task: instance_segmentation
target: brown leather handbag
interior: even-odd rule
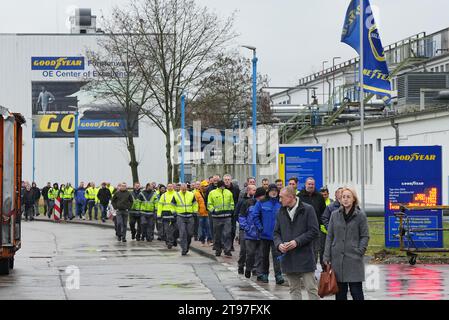
[[[321,298],[323,298],[327,296],[334,295],[339,292],[337,281],[334,270],[332,269],[330,265],[326,264],[325,268],[326,269],[322,271],[319,283],[318,294]]]

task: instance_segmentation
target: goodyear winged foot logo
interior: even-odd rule
[[[32,70],[84,70],[84,57],[32,57],[31,62]]]
[[[428,154],[412,153],[413,154],[401,155],[391,155],[388,157],[388,161],[406,161],[410,162],[417,161],[435,161],[436,159],[436,155],[432,154]]]

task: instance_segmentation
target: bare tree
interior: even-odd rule
[[[236,122],[245,123],[252,115],[252,66],[250,60],[243,58],[237,54],[229,55],[219,55],[218,60],[211,67],[212,75],[201,82],[202,90],[194,101],[189,102],[188,115],[188,123],[192,123],[195,120],[200,120],[204,127],[227,129],[233,128]],[[266,122],[271,120],[271,113],[269,100],[260,89],[257,95],[258,122]],[[258,75],[258,87],[267,86],[268,80],[266,76]]]
[[[149,102],[153,94],[150,89],[148,83],[142,80],[139,64],[136,60],[133,47],[134,43],[133,26],[129,23],[131,16],[129,13],[123,10],[115,9],[110,20],[104,22],[105,35],[100,37],[98,41],[98,50],[93,51],[89,50],[87,55],[94,69],[95,74],[92,81],[89,82],[89,87],[97,96],[115,105],[119,106],[125,115],[126,126],[123,133],[125,139],[130,160],[129,165],[131,169],[133,182],[139,181],[138,167],[139,165],[134,139],[134,134],[138,127],[139,120],[152,111],[149,106]]]
[[[146,113],[149,118],[161,131],[165,135],[166,145],[167,177],[169,181],[178,180],[178,172],[174,168],[171,157],[172,148],[173,130],[180,127],[181,114],[180,109],[180,97],[183,90],[189,91],[189,99],[194,99],[202,89],[205,79],[209,78],[213,71],[211,67],[215,62],[219,53],[225,51],[226,47],[235,36],[232,30],[234,15],[223,20],[205,8],[199,6],[192,0],[133,0],[131,4],[134,26],[134,30],[139,36],[133,39],[133,46],[135,59],[139,66],[144,81],[153,97],[154,108]]]

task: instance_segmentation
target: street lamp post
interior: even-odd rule
[[[335,61],[339,59],[341,59],[341,57],[333,57],[333,83],[332,92],[333,100],[333,104],[335,104],[335,70],[336,72],[335,67]]]
[[[32,182],[33,182],[37,181],[35,179],[35,141],[36,135],[35,131],[36,131],[35,125],[35,121],[33,116],[32,123],[32,136],[33,144],[32,169]]]
[[[78,166],[78,158],[79,160],[78,154],[79,150],[78,149],[78,142],[79,138],[78,123],[79,113],[78,109],[76,109],[75,114],[75,186],[73,187],[78,188],[79,169]]]
[[[181,97],[181,178],[181,183],[185,183],[185,131],[184,133],[185,127],[185,94],[183,89]]]
[[[185,102],[186,98],[185,89],[184,87],[176,86],[174,87],[181,90],[181,144],[181,158],[180,177],[181,183],[185,183],[185,129]]]
[[[327,61],[323,61],[322,63],[323,79],[323,106],[325,103],[325,84],[324,73],[325,69],[324,68],[326,63],[330,62],[326,60]]]
[[[252,150],[253,154],[252,173],[252,177],[257,177],[257,119],[257,65],[258,59],[256,53],[256,48],[251,46],[241,46],[253,51],[252,67],[253,71],[252,82],[253,80],[252,97],[252,118],[253,140],[253,145]]]
[[[75,129],[74,138],[74,146],[75,150],[74,155],[74,171],[75,169],[74,178],[74,187],[78,189],[79,173],[79,142],[79,128],[78,124],[79,118],[79,112],[78,107],[70,106],[69,107],[69,108],[75,109],[74,116],[74,125]]]

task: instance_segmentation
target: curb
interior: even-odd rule
[[[218,260],[216,256],[212,253],[209,253],[199,248],[193,247],[195,246],[190,246],[190,250],[197,253],[198,254],[205,257],[218,262]]]

